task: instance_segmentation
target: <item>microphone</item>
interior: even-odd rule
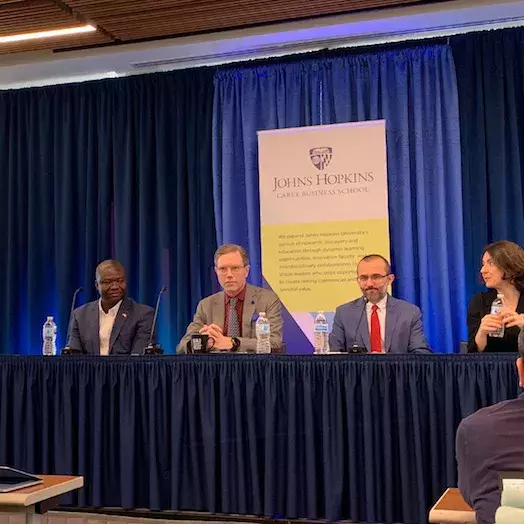
[[[358,321],[356,326],[353,346],[347,350],[349,355],[349,353],[354,354],[360,354],[369,353],[366,347],[359,346],[357,342],[357,338],[360,326],[366,311],[366,306],[368,301],[366,297],[363,297],[364,304]]]
[[[154,313],[150,336],[148,345],[144,349],[144,354],[151,355],[161,355],[165,352],[158,343],[154,344],[152,343],[157,321],[159,307],[161,298],[163,294],[167,289],[167,286],[162,286],[158,295],[155,308]]]
[[[77,294],[83,290],[82,286],[78,287],[73,294],[71,306],[70,311],[68,326],[66,336],[66,346],[61,350],[61,354],[66,355],[77,354],[81,354],[84,352],[80,349],[76,348],[72,348],[69,346],[69,342],[72,316],[75,306]]]

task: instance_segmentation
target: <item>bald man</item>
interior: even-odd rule
[[[96,270],[95,286],[99,294],[99,299],[84,305],[74,310],[71,321],[70,337],[67,345],[73,349],[88,354],[105,356],[116,355],[141,354],[149,342],[154,312],[153,308],[138,303],[126,296],[126,281],[125,270],[122,264],[116,260],[105,260],[99,264]]]

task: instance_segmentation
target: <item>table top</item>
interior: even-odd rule
[[[333,352],[325,354],[286,354],[288,355],[247,353],[237,352],[233,353],[220,351],[203,354],[167,354],[159,356],[153,355],[110,355],[102,357],[98,355],[87,355],[53,356],[0,354],[0,365],[5,364],[18,365],[39,363],[56,366],[68,365],[72,363],[93,363],[97,365],[108,363],[124,363],[131,364],[144,363],[150,365],[151,363],[168,364],[231,361],[242,362],[266,362],[283,364],[301,362],[327,362],[342,363],[346,362],[413,363],[423,362],[428,363],[451,363],[459,365],[468,364],[478,364],[483,365],[490,362],[510,362],[514,364],[517,353],[480,353],[458,354],[452,353],[414,354],[400,353],[374,354],[370,353],[360,354]]]
[[[476,524],[475,512],[466,502],[463,498],[458,488],[448,488],[429,512],[429,523],[450,524]]]
[[[43,483],[13,491],[6,493],[0,493],[0,506],[29,506],[83,487],[84,483],[84,478],[80,476],[44,475],[35,475],[43,480]]]

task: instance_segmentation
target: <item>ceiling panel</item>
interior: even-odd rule
[[[0,43],[0,54],[47,49],[62,50],[156,39],[204,33],[307,18],[398,6],[434,3],[440,0],[140,0],[0,0],[0,36],[76,26],[89,23],[98,28],[97,32],[55,38],[14,43]]]
[[[57,27],[73,27],[81,24],[75,21],[73,17],[65,12],[53,2],[49,0],[31,0],[33,1],[0,2],[0,36],[30,32],[35,31],[43,31],[53,29]]]

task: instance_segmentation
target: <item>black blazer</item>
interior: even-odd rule
[[[480,326],[481,320],[485,315],[490,313],[492,303],[495,299],[497,295],[497,291],[493,289],[486,292],[482,292],[474,295],[469,304],[467,316],[468,338],[468,352],[479,352],[475,341],[475,337]],[[484,352],[518,352],[517,340],[520,331],[519,327],[505,328],[504,338],[487,337],[487,345]],[[521,293],[516,311],[518,313],[524,313],[524,293]]]

